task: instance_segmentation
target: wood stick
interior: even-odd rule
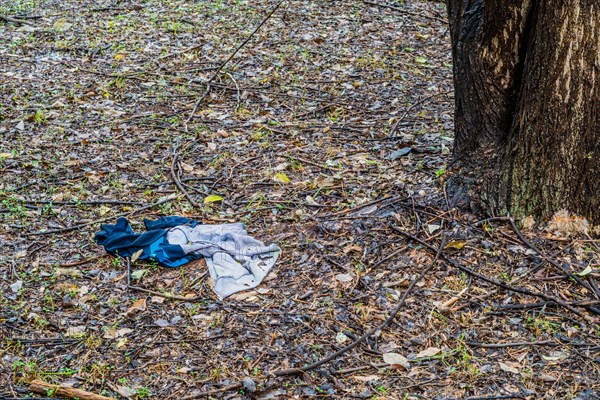
[[[220,73],[225,66],[252,38],[265,23],[266,23],[285,0],[280,0],[270,11],[264,18],[260,23],[244,41],[234,50],[224,62],[220,64],[218,68],[206,83],[206,90],[203,96],[197,100],[195,104],[191,113],[188,118],[185,122],[186,130],[189,122],[193,119],[196,112],[199,106],[204,100],[207,96],[210,90],[211,84]],[[239,87],[235,89],[239,91]]]
[[[143,211],[170,201],[174,200],[180,196],[178,195],[171,195],[155,203],[142,207],[136,209],[131,211],[116,215],[80,224],[65,228],[34,232],[26,233],[22,234],[22,236],[36,236],[68,232],[89,226],[95,224],[101,223],[113,220],[122,217],[131,215],[141,211]]]
[[[108,397],[82,390],[58,385],[49,384],[40,380],[34,380],[29,383],[28,391],[44,395],[51,393],[55,396],[59,396],[72,399],[89,400],[117,400],[112,397]]]
[[[455,260],[442,254],[442,258],[452,266],[478,279],[510,291],[540,298],[547,301],[553,302],[557,304],[588,322],[592,324],[595,323],[594,319],[589,316],[584,314],[567,303],[553,296],[551,296],[541,292],[535,292],[521,287],[508,285],[494,279],[478,273],[470,268],[462,265]],[[406,232],[390,224],[390,228],[408,238],[426,247],[432,252],[437,251],[434,247],[413,235]]]
[[[19,19],[11,17],[4,15],[0,15],[0,20],[3,21],[12,23],[17,24],[21,24],[30,26],[34,26],[35,25],[23,19]]]

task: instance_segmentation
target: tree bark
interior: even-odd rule
[[[479,202],[490,215],[504,215],[508,212],[517,217],[529,215],[546,220],[562,208],[588,218],[592,223],[600,224],[600,4],[595,0],[573,0],[566,3],[547,0],[447,0],[454,65],[455,97],[455,138],[454,159],[462,176],[474,181]]]

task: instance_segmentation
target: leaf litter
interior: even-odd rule
[[[107,3],[51,0],[34,2],[16,1],[1,5],[0,40],[0,137],[0,357],[2,398],[27,393],[27,383],[35,378],[58,384],[72,381],[87,391],[117,398],[295,398],[319,396],[339,398],[446,399],[492,396],[527,398],[592,398],[600,393],[597,377],[600,373],[598,310],[598,243],[587,236],[588,229],[574,216],[557,216],[545,233],[527,219],[524,231],[538,251],[521,242],[508,221],[492,220],[476,224],[477,217],[464,209],[465,197],[446,190],[453,124],[451,56],[443,3],[417,0],[384,8],[372,2],[285,2],[205,89],[206,83],[276,3],[156,1]],[[135,259],[134,286],[128,288],[126,263],[106,256],[90,241],[101,220],[131,214],[131,221],[177,214],[210,223],[245,222],[254,236],[275,242],[284,250],[279,263],[260,288],[221,302],[211,292],[205,265],[197,262],[173,271]],[[443,256],[414,288],[392,323],[335,359],[305,374],[274,377],[272,371],[304,366],[335,352],[385,320],[414,279],[435,257],[424,245],[398,233],[395,226],[436,247],[447,236]],[[545,298],[507,289],[456,268],[451,260],[509,287],[524,288]],[[194,104],[207,92],[190,121]]]

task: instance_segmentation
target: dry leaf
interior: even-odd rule
[[[352,376],[352,378],[360,382],[365,382],[376,381],[380,379],[381,378],[377,375],[369,375],[367,376]]]
[[[237,301],[243,301],[253,297],[256,299],[257,292],[253,290],[251,291],[242,292],[232,295],[229,299]]]
[[[572,215],[568,210],[560,210],[554,214],[548,226],[548,230],[566,236],[581,234],[585,235],[589,234],[590,228],[589,222],[584,218],[576,215]]]
[[[405,368],[406,370],[410,369],[410,365],[409,362],[407,358],[397,353],[387,353],[383,354],[383,361],[391,365],[399,365]]]
[[[339,274],[335,276],[336,279],[341,282],[344,283],[352,282],[354,280],[354,276],[351,274]]]
[[[86,326],[75,326],[67,328],[65,335],[65,337],[80,337],[84,336]]]
[[[114,328],[106,325],[104,333],[103,338],[108,339],[113,339],[117,338],[118,334],[117,330]]]
[[[277,183],[278,182],[285,184],[287,184],[291,181],[290,180],[285,173],[281,172],[277,172],[273,177],[273,181],[274,179]]]
[[[76,278],[82,278],[82,273],[80,270],[73,268],[57,268],[54,273],[55,277],[64,276],[70,276]]]
[[[451,248],[459,250],[463,248],[466,244],[467,243],[466,241],[456,240],[457,241],[452,241],[446,244],[445,249]]]
[[[525,231],[530,231],[534,228],[535,224],[535,220],[534,220],[533,216],[529,215],[522,220],[522,230]]]
[[[126,317],[131,317],[136,314],[136,313],[145,311],[147,307],[146,304],[146,298],[142,298],[135,301],[131,307],[126,311]]]
[[[193,172],[194,168],[193,166],[182,162],[180,164],[183,170],[189,173]]]
[[[416,358],[422,358],[435,356],[441,352],[441,349],[440,349],[436,347],[430,347],[426,349],[417,354]]]
[[[142,249],[140,249],[131,256],[131,258],[130,263],[132,264],[139,259],[139,257],[143,254],[144,250]]]
[[[508,362],[506,363],[500,362],[499,364],[501,369],[504,371],[509,372],[516,374],[519,374],[519,368],[518,370],[519,365],[515,363]]]

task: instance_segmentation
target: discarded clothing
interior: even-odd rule
[[[103,225],[95,237],[96,243],[103,246],[111,254],[129,258],[138,251],[143,251],[139,258],[153,260],[166,267],[179,267],[194,259],[205,258],[212,278],[215,283],[213,289],[221,299],[241,291],[254,288],[260,284],[274,265],[281,251],[277,244],[267,245],[249,236],[242,223],[214,225],[202,225],[197,222],[181,217],[164,217],[154,221],[144,219],[144,223],[147,231],[142,233],[135,233],[125,218],[119,218],[115,225]]]

